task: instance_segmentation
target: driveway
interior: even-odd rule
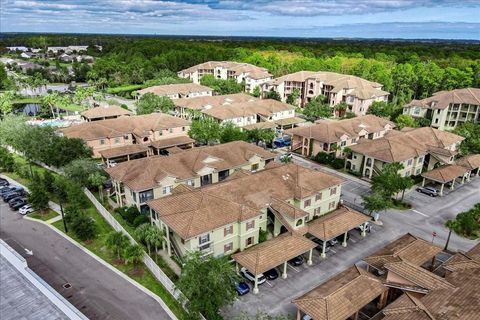
[[[480,201],[480,177],[476,177],[469,183],[464,184],[444,197],[434,198],[413,191],[405,195],[405,200],[412,204],[412,209],[403,211],[397,210],[389,210],[381,215],[380,219],[384,225],[373,225],[373,232],[362,239],[355,230],[350,232],[353,240],[345,249],[338,244],[332,249],[336,252],[327,252],[327,259],[321,261],[317,251],[314,255],[314,264],[310,266],[303,265],[297,268],[299,272],[289,267],[287,280],[278,279],[260,286],[258,295],[248,294],[240,298],[230,307],[224,309],[224,313],[228,318],[243,311],[254,316],[259,310],[271,314],[294,315],[296,310],[291,301],[319,285],[334,275],[361,261],[363,257],[367,256],[404,234],[410,233],[444,246],[448,235],[448,229],[444,227],[445,221],[454,217],[460,212],[466,211]],[[322,171],[332,173],[343,178],[345,181],[342,187],[342,199],[349,203],[361,204],[361,196],[370,190],[370,183],[351,176],[336,172],[305,159],[294,156],[293,161],[303,166]],[[466,251],[475,245],[479,241],[472,241],[452,234],[449,249]],[[436,238],[432,237],[432,232],[436,232]]]
[[[7,204],[0,202],[0,237],[16,250],[27,260],[29,267],[77,308],[90,319],[165,319],[169,318],[158,302],[72,244],[67,240],[43,224],[23,219],[20,214],[10,210]],[[68,282],[73,287],[66,289],[62,286]],[[32,251],[34,255],[29,255],[26,250]]]

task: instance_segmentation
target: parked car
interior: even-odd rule
[[[255,281],[255,276],[251,273],[244,267],[243,266],[240,270],[241,274],[247,279],[253,282]],[[257,276],[257,280],[259,285],[265,283],[266,281],[266,277],[261,273]]]
[[[242,296],[250,292],[250,289],[247,283],[245,282],[238,282],[235,287],[237,292],[239,296]]]
[[[264,275],[267,279],[268,280],[273,280],[277,279],[279,275],[276,269],[274,268],[269,270],[265,272],[264,271]]]
[[[312,317],[308,315],[304,315],[302,318],[302,320],[312,320]]]
[[[19,209],[27,204],[27,201],[25,199],[21,198],[17,198],[10,202],[9,201],[9,205],[11,209],[15,211]]]
[[[25,205],[19,209],[19,213],[22,215],[25,215],[34,211],[33,207],[29,204],[27,204]]]
[[[428,195],[432,197],[437,197],[439,195],[439,191],[436,189],[432,187],[418,187],[416,190],[417,192],[422,193]]]
[[[336,246],[334,245],[338,244],[338,240],[335,238],[328,240],[327,243],[329,246]]]
[[[300,255],[300,256],[295,257],[289,260],[288,263],[293,266],[299,266],[303,264],[305,260],[304,260],[303,256]]]
[[[7,203],[11,200],[15,198],[23,196],[20,193],[16,192],[10,192],[5,194],[4,193],[3,198],[4,202],[8,202]]]
[[[0,186],[8,186],[10,184],[9,181],[3,178],[0,178]]]
[[[1,188],[0,191],[0,195],[3,196],[3,194],[10,192],[12,192],[13,191],[10,186],[5,186]]]
[[[310,240],[314,242],[319,245],[315,248],[319,251],[322,252],[323,250],[323,241],[317,238],[311,238]],[[330,250],[330,246],[328,242],[326,243],[325,252],[331,251]]]
[[[281,148],[286,146],[290,146],[291,144],[291,137],[289,136],[282,136],[284,137],[274,139],[272,146],[275,148]]]

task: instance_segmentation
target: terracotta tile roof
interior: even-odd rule
[[[368,264],[378,270],[382,271],[386,271],[385,264],[393,262],[406,261],[419,266],[430,260],[443,250],[436,245],[407,233],[407,234],[392,242],[383,248],[371,255],[363,259]]]
[[[478,168],[480,168],[480,154],[472,154],[463,157],[457,160],[456,161],[455,163],[460,166],[462,166],[468,169],[469,170],[474,170]]]
[[[203,110],[203,113],[220,120],[225,120],[240,117],[259,115],[266,117],[271,117],[275,113],[294,110],[295,108],[288,104],[272,99],[262,99],[259,100],[226,104]]]
[[[172,146],[174,147],[169,147],[164,150],[168,152],[168,155],[171,155],[181,153],[185,151],[185,149],[182,149],[176,146]]]
[[[462,166],[456,165],[444,165],[435,169],[422,173],[422,176],[431,180],[442,183],[446,183],[452,181],[457,178],[462,176],[469,171],[468,169]]]
[[[174,229],[186,237],[192,235],[191,225],[178,227],[179,223],[187,223],[192,216],[207,220],[198,222],[199,226],[195,226],[195,232],[206,232],[223,225],[233,222],[233,217],[245,220],[252,217],[252,210],[257,214],[261,214],[259,210],[268,208],[273,197],[283,201],[294,198],[294,194],[299,187],[305,194],[314,194],[321,190],[341,183],[340,178],[292,164],[288,164],[275,168],[263,170],[259,172],[197,189],[188,194],[173,195],[149,201],[148,205],[154,210],[159,212],[161,220]],[[109,173],[124,163],[122,163],[113,168],[107,169]],[[186,201],[189,205],[184,205]],[[169,217],[164,219],[164,215]]]
[[[107,117],[112,117],[127,116],[132,115],[132,112],[120,107],[121,106],[111,105],[104,105],[106,106],[101,106],[93,108],[92,108],[81,113],[82,116],[88,119],[91,119]]]
[[[471,248],[466,254],[471,258],[477,261],[480,261],[480,243],[478,243],[478,244]]]
[[[259,100],[259,99],[249,95],[242,93],[238,93],[236,94],[223,95],[211,96],[207,96],[187,98],[176,99],[174,102],[176,106],[195,110],[199,110],[226,105],[230,105],[235,103],[239,103],[250,102]]]
[[[371,220],[371,217],[365,215],[348,207],[342,206],[334,211],[323,216],[308,223],[308,233],[309,233],[319,239],[326,241],[334,238],[345,233],[366,222]]]
[[[302,118],[298,117],[293,117],[289,118],[281,119],[278,120],[274,120],[275,124],[284,126],[286,125],[290,125],[295,124],[302,123],[306,122],[306,120]]]
[[[315,243],[305,237],[293,234],[287,232],[264,242],[256,245],[241,252],[233,255],[233,259],[242,266],[246,267],[249,271],[255,275],[262,273],[280,265],[283,263],[316,247]]]
[[[421,288],[430,290],[441,289],[452,289],[455,287],[444,279],[429,271],[419,266],[410,263],[405,261],[401,261],[399,262],[387,263],[384,267],[389,271],[402,278],[408,281]],[[387,285],[389,282],[389,277],[387,277]]]
[[[250,64],[246,63],[242,63],[229,61],[207,61],[209,62],[202,63],[180,71],[179,73],[186,74],[194,73],[199,70],[209,70],[220,67],[234,72],[237,76],[243,73],[248,74],[254,79],[260,79],[269,78],[272,76],[267,69]]]
[[[466,253],[457,253],[451,257],[446,261],[442,265],[442,267],[447,270],[452,272],[465,269],[480,268],[480,243],[479,243]]]
[[[353,151],[362,154],[387,162],[403,161],[429,153],[441,153],[449,155],[448,156],[456,154],[445,149],[454,144],[459,143],[465,139],[455,134],[438,130],[430,127],[423,127],[405,131],[390,131],[383,137],[379,139],[369,140],[361,140],[358,144],[350,146]]]
[[[310,215],[305,211],[285,201],[273,198],[271,202],[269,207],[273,210],[283,215],[286,215],[293,219],[296,219],[304,217]]]
[[[185,135],[186,136],[181,136],[169,138],[166,138],[158,140],[151,142],[151,146],[159,149],[173,147],[186,144],[191,144],[195,142],[195,140]]]
[[[152,93],[156,95],[167,95],[180,94],[184,95],[192,93],[211,91],[210,92],[214,90],[208,87],[199,84],[191,83],[182,83],[180,84],[173,84],[154,86],[139,90],[138,91],[139,95],[143,95],[147,93]]]
[[[253,124],[247,125],[242,127],[243,130],[247,130],[247,131],[251,130],[260,129],[273,129],[277,127],[277,124],[274,122],[268,121],[264,121],[262,122],[258,122]]]
[[[408,292],[406,292],[398,298],[384,309],[383,308],[382,312],[384,316],[381,320],[435,320],[435,318],[415,295]]]
[[[377,277],[356,266],[355,265],[331,278],[322,284],[298,298],[292,301],[300,310],[309,315],[316,320],[343,320],[348,318],[364,307],[367,304],[387,290],[387,289]]]
[[[433,94],[433,96],[420,100],[413,100],[405,107],[411,107],[416,106],[424,108],[435,109],[443,109],[447,108],[451,104],[465,104],[480,105],[480,88],[464,88],[462,89],[456,89],[449,91],[441,91]]]
[[[135,144],[131,144],[133,145],[128,145],[120,147],[113,148],[105,150],[99,152],[102,157],[106,159],[108,159],[118,157],[135,154],[148,151],[150,149],[147,145]]]
[[[180,180],[191,178],[198,176],[198,171],[205,167],[214,168],[218,171],[248,165],[250,159],[256,155],[264,159],[271,159],[275,157],[274,154],[259,147],[242,141],[237,141],[224,144],[188,149],[181,153],[175,154],[168,156],[156,156],[134,160],[118,164],[114,167],[105,170],[111,176],[113,180],[123,183],[131,189],[137,191],[145,190],[158,186],[159,181],[168,176],[174,177]]]
[[[300,127],[287,130],[287,134],[293,135],[292,134],[308,138],[312,138],[315,140],[328,143],[339,142],[341,137],[345,135],[351,139],[352,138],[358,137],[360,132],[365,131],[368,133],[380,132],[386,130],[386,128],[391,129],[395,127],[394,123],[385,119],[371,115],[366,115],[350,119],[338,120],[324,120],[316,122],[314,125],[306,127]]]
[[[119,137],[128,134],[135,134],[140,136],[147,135],[153,131],[157,131],[162,129],[166,129],[187,126],[191,125],[189,121],[165,114],[161,113],[152,113],[152,114],[136,116],[122,117],[111,119],[83,123],[59,130],[61,132],[66,136],[72,138],[79,138],[86,141],[93,140],[97,140],[103,138]]]

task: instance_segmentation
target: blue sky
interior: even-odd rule
[[[98,0],[0,0],[0,32],[61,32],[184,35],[257,36],[319,37],[404,38],[480,39],[480,0],[274,0]]]

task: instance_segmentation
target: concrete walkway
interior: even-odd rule
[[[162,258],[169,266],[174,272],[177,276],[180,276],[181,272],[181,268],[179,267],[177,263],[170,258],[165,250],[159,250],[158,253]]]

